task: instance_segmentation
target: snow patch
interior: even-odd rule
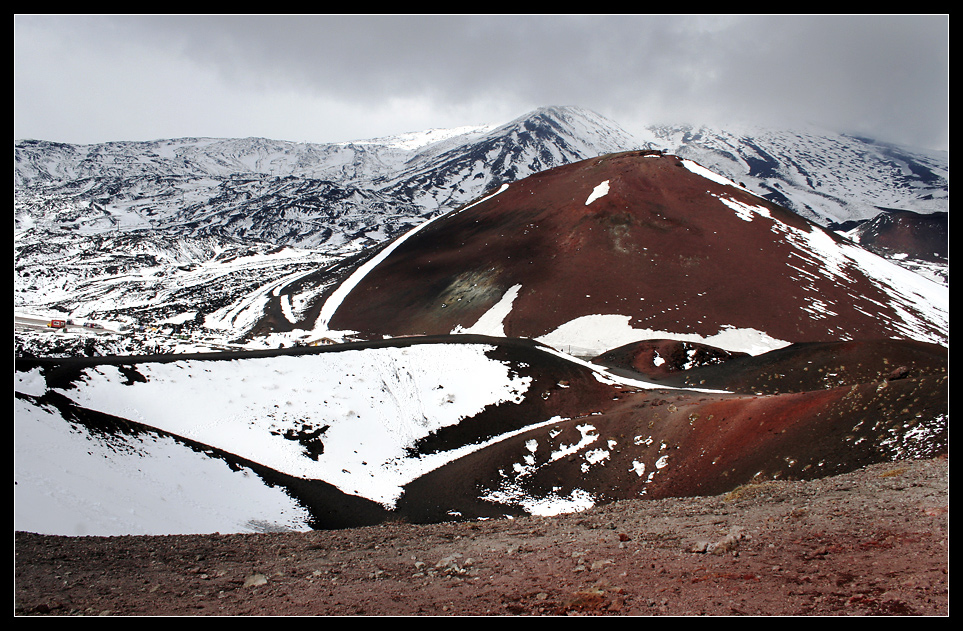
[[[435,221],[443,217],[463,211],[506,190],[508,185],[504,184],[494,193],[464,208],[440,215],[420,224],[397,239],[368,261],[353,272],[346,281],[341,284],[327,300],[320,311],[315,327],[315,332],[320,334],[329,333],[328,324],[343,301],[352,290],[362,281],[365,276],[391,254],[397,247]]]
[[[43,534],[77,536],[156,535],[311,530],[309,513],[281,488],[268,486],[249,469],[235,470],[221,460],[190,449],[172,439],[155,436],[106,436],[66,422],[55,412],[15,398],[14,529]]]
[[[521,285],[513,285],[497,303],[478,319],[477,323],[465,329],[459,325],[452,330],[451,334],[476,334],[505,337],[504,320],[511,311],[513,303],[519,292]]]
[[[563,458],[576,454],[599,439],[596,428],[589,424],[582,424],[577,427],[581,435],[580,441],[572,445],[563,444],[550,454],[547,462],[539,466],[534,464],[534,455],[537,445],[532,440],[526,445],[531,454],[525,456],[525,462],[512,467],[513,475],[502,474],[503,478],[497,489],[493,489],[482,495],[481,499],[494,502],[520,506],[531,515],[548,516],[581,511],[595,506],[596,500],[591,493],[583,489],[574,489],[567,494],[560,494],[558,487],[547,493],[535,495],[525,490],[525,480],[530,477],[541,467]],[[604,460],[609,454],[603,450],[594,450],[586,453],[584,457],[589,464]],[[554,425],[561,419],[556,417],[541,425]]]
[[[717,183],[741,188],[732,181],[690,160],[683,159],[682,162],[683,166],[691,172],[706,178]]]
[[[717,334],[706,337],[695,334],[685,334],[647,329],[635,329],[630,326],[631,316],[612,314],[595,314],[577,318],[562,325],[552,332],[538,338],[537,341],[570,354],[590,357],[594,357],[619,346],[648,339],[668,339],[701,343],[725,350],[756,355],[787,346],[789,342],[773,338],[763,332],[751,328],[741,329],[725,325]]]
[[[771,218],[771,214],[766,207],[759,205],[754,206],[735,200],[723,197],[717,197],[721,202],[736,212],[737,216],[747,222],[751,222],[756,214],[769,218]]]
[[[596,200],[608,194],[609,190],[609,180],[605,180],[594,188],[592,192],[585,202],[586,207]]]
[[[407,483],[466,452],[447,452],[424,458],[410,457],[407,449],[435,430],[456,424],[491,405],[521,401],[532,379],[515,374],[507,364],[487,358],[491,346],[472,344],[437,344],[250,359],[137,364],[137,370],[147,381],[129,380],[116,366],[102,365],[87,370],[83,384],[60,392],[82,407],[126,418],[242,457],[293,476],[326,481],[346,492],[391,506]],[[41,388],[38,374],[19,374],[14,387],[36,394]],[[304,444],[291,436],[315,433],[320,451],[308,454]],[[17,436],[18,460],[27,464],[20,451],[37,447]],[[17,414],[18,421],[36,416],[28,410]],[[65,460],[59,470],[72,466]]]

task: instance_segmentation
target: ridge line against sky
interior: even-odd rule
[[[640,137],[646,125],[664,123],[720,124],[749,123],[791,127],[804,123],[926,149],[948,150],[948,14],[890,15],[21,15],[14,15],[14,137],[83,144],[122,140],[150,140],[196,136],[230,138],[254,137],[320,143],[367,139],[435,128],[504,123],[544,105],[576,105],[596,111]]]

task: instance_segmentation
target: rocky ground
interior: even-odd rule
[[[337,615],[341,616],[622,615],[948,615],[948,458],[874,465],[845,475],[804,482],[764,482],[712,497],[619,502],[568,516],[427,525],[393,523],[350,530],[189,536],[63,537],[15,533],[15,615]]]

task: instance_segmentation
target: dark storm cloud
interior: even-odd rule
[[[220,135],[271,135],[271,129],[296,129],[314,141],[349,139],[333,135],[354,133],[353,138],[459,124],[503,122],[541,105],[581,105],[605,114],[632,131],[652,122],[750,121],[784,123],[803,121],[928,146],[946,145],[948,137],[948,16],[386,16],[168,16],[26,17],[15,20],[15,31],[56,42],[62,51],[92,56],[86,71],[94,85],[108,64],[119,64],[130,75],[131,89],[157,90],[165,99],[147,93],[157,120],[215,120],[224,127],[237,116],[239,126],[259,121],[260,127]],[[29,87],[19,76],[26,72],[53,73],[53,68],[30,69],[39,53],[22,39],[15,41],[15,87]],[[29,113],[28,91],[18,95],[18,115]],[[115,89],[115,102],[127,104],[136,96]],[[65,82],[83,91],[82,82],[61,78]],[[278,123],[272,128],[265,122],[272,114]],[[170,98],[170,110],[157,102]]]

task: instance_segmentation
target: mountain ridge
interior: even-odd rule
[[[15,307],[102,318],[112,311],[143,322],[162,321],[179,310],[188,319],[198,303],[209,320],[213,306],[225,309],[233,302],[239,337],[252,330],[248,319],[236,317],[246,309],[238,295],[249,292],[256,275],[242,277],[220,264],[223,260],[248,261],[264,283],[276,282],[296,268],[290,263],[268,269],[255,260],[285,246],[303,251],[306,278],[313,274],[318,290],[331,281],[307,270],[321,260],[325,268],[369,253],[428,219],[453,211],[501,185],[556,166],[628,149],[668,153],[666,146],[675,146],[679,155],[717,156],[706,167],[729,166],[716,171],[763,197],[777,190],[782,201],[791,187],[789,181],[732,173],[735,164],[748,166],[753,160],[736,159],[739,134],[728,134],[729,154],[709,153],[717,136],[704,131],[682,143],[664,127],[661,147],[655,143],[656,133],[643,141],[631,136],[615,123],[581,107],[543,107],[503,124],[421,132],[379,139],[324,145],[255,139],[190,139],[80,146],[42,141],[15,142]],[[887,251],[900,264],[946,282],[945,260],[918,262],[915,253]],[[767,150],[768,156],[821,156],[820,172],[833,170],[822,145],[810,133],[809,150]],[[944,165],[919,173],[936,173],[933,203],[946,205]],[[225,282],[210,283],[207,298],[181,288],[195,286],[202,271]],[[127,292],[111,291],[113,305],[94,296],[117,283],[127,283]],[[163,296],[195,296],[163,305],[156,304]],[[785,132],[777,138],[786,146],[801,135]],[[126,243],[122,250],[103,251],[103,243]],[[802,199],[807,203],[821,196],[808,189]],[[892,172],[880,167],[866,183]],[[150,256],[129,256],[127,252],[150,252]],[[813,183],[813,166],[804,169]],[[184,260],[187,252],[196,252],[194,260]],[[758,149],[746,148],[743,153],[756,155]]]
[[[115,142],[92,145],[73,145],[43,141],[15,141],[15,187],[33,186],[58,179],[82,179],[88,177],[230,177],[242,175],[265,177],[296,177],[333,183],[341,188],[383,192],[394,201],[417,206],[421,215],[470,201],[488,188],[564,163],[624,150],[660,149],[694,160],[734,181],[744,181],[759,194],[821,223],[870,218],[882,206],[926,212],[947,209],[948,159],[841,134],[832,135],[810,127],[800,132],[744,127],[733,133],[707,127],[650,125],[644,138],[636,138],[609,119],[579,107],[542,107],[500,126],[473,127],[452,136],[438,130],[410,134],[427,138],[440,132],[445,138],[413,148],[399,148],[398,137],[323,144],[255,139],[192,138],[143,142]],[[451,194],[439,199],[438,188],[451,189]],[[479,159],[487,165],[484,171],[474,168]],[[846,157],[831,162],[832,154]]]

